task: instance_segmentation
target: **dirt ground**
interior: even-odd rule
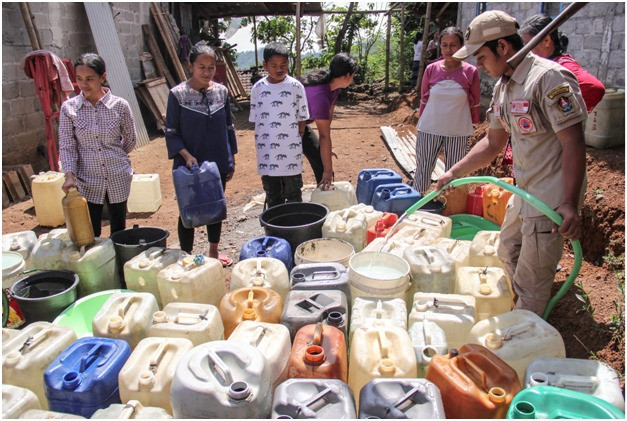
[[[581,287],[574,286],[556,306],[548,321],[562,333],[568,357],[597,359],[606,362],[620,373],[624,388],[625,355],[624,332],[624,318],[617,317],[624,312],[624,295],[619,290],[619,278],[624,279],[624,231],[625,215],[624,146],[606,150],[587,149],[588,190],[583,211],[584,231],[582,242],[584,261],[577,282]],[[337,158],[334,162],[335,179],[348,181],[356,185],[359,171],[364,168],[386,167],[402,173],[384,144],[379,128],[382,125],[394,126],[397,130],[414,130],[416,101],[415,96],[400,96],[393,94],[384,101],[372,99],[372,88],[349,94],[347,100],[337,105],[332,130],[334,148]],[[253,125],[247,122],[248,110],[244,103],[244,109],[235,113],[239,152],[236,156],[236,170],[234,178],[227,184],[228,217],[223,226],[221,251],[238,260],[240,248],[245,241],[264,234],[258,219],[262,206],[254,206],[245,213],[243,209],[255,196],[263,192],[260,179],[256,172]],[[171,164],[167,159],[164,137],[154,137],[150,144],[132,152],[131,157],[135,173],[159,173],[164,204],[157,212],[150,214],[129,214],[127,225],[156,226],[169,230],[168,247],[178,247],[177,224],[178,210],[172,185]],[[37,225],[32,199],[4,208],[2,216],[2,233],[33,230],[39,235],[50,230]],[[567,244],[562,263],[564,268],[556,277],[554,292],[562,285],[573,265],[572,249]],[[208,245],[205,231],[197,228],[194,249],[195,253],[208,253]],[[498,158],[486,173],[503,176],[507,173]],[[305,184],[315,182],[310,166],[305,162],[303,176]],[[473,138],[477,141],[485,130],[485,125],[479,125]],[[110,229],[105,224],[102,235],[107,237]]]

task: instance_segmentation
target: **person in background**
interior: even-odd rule
[[[439,43],[444,58],[427,66],[423,76],[421,90],[421,101],[419,111],[418,132],[416,144],[416,171],[414,177],[414,186],[422,195],[430,188],[432,172],[441,149],[444,149],[446,170],[450,169],[453,165],[465,156],[468,151],[470,136],[473,132],[473,123],[479,123],[480,80],[476,66],[454,59],[453,55],[463,46],[464,36],[458,27],[448,27],[441,32]]]
[[[538,56],[552,60],[570,70],[578,80],[582,95],[585,102],[589,114],[602,99],[605,93],[605,87],[601,81],[580,66],[580,64],[571,56],[565,53],[568,45],[568,38],[562,33],[555,30],[545,37],[532,51]],[[526,20],[521,26],[520,33],[525,44],[552,22],[552,18],[545,14],[537,14]]]
[[[302,145],[300,133],[304,130],[305,121],[309,118],[309,114],[304,87],[298,80],[288,75],[289,67],[288,48],[278,43],[270,43],[265,48],[263,65],[269,74],[257,82],[251,90],[249,121],[255,123],[255,143],[257,154],[257,171],[261,178],[266,197],[266,206],[270,208],[285,203],[302,201]]]
[[[422,32],[418,31],[415,36],[414,41],[414,53],[413,62],[412,73],[411,77],[412,87],[416,87],[419,72],[419,68],[422,51],[423,42],[422,40],[423,36]]]
[[[303,83],[305,87],[310,116],[301,134],[304,153],[312,168],[317,184],[321,189],[326,190],[330,188],[334,177],[332,157],[335,155],[332,151],[331,126],[335,104],[339,95],[340,89],[345,88],[352,84],[357,70],[357,63],[348,53],[339,53],[332,58],[328,69],[315,71],[305,76]],[[314,122],[319,132],[317,137],[309,125]]]
[[[226,183],[232,179],[235,169],[235,155],[238,150],[231,114],[228,92],[226,87],[212,80],[216,71],[216,56],[214,50],[206,44],[200,42],[191,48],[189,56],[190,78],[171,89],[169,94],[166,117],[165,137],[168,154],[168,158],[173,160],[173,170],[184,165],[188,168],[206,161],[215,162],[219,170],[223,189],[226,190]],[[206,226],[209,245],[209,257],[219,259],[224,267],[232,265],[232,258],[219,253],[219,244],[221,235],[222,221]],[[179,216],[178,225],[178,233],[181,250],[191,254],[194,241],[194,228],[186,228]]]
[[[578,239],[582,233],[579,212],[585,190],[585,170],[586,160],[582,124],[587,117],[586,108],[576,79],[572,73],[558,64],[528,53],[514,70],[507,61],[523,48],[523,41],[517,31],[519,26],[515,19],[502,11],[492,10],[481,14],[472,20],[466,32],[466,45],[453,56],[462,61],[474,54],[478,67],[493,78],[498,78],[487,113],[489,124],[487,136],[480,140],[465,157],[440,177],[437,184],[438,190],[455,179],[489,164],[503,150],[510,135],[514,153],[514,162],[518,186],[556,211],[564,219],[559,229],[549,218],[516,195],[510,197],[501,230],[497,253],[517,295],[515,308],[528,310],[542,316],[550,297],[557,264],[562,256],[564,238]]]
[[[59,117],[59,136],[60,158],[65,175],[65,181],[61,188],[67,193],[72,186],[77,188],[87,201],[95,237],[100,237],[103,206],[107,203],[111,234],[125,229],[127,212],[126,205],[130,190],[133,172],[128,154],[134,149],[136,142],[134,122],[130,106],[126,100],[112,94],[106,82],[106,68],[104,60],[98,55],[93,53],[84,53],[74,64],[77,81],[82,93],[62,103]]]
[[[433,38],[429,42],[426,51],[426,56],[427,64],[430,64],[438,59],[438,52],[440,45],[439,46],[440,34],[439,30],[434,33]]]

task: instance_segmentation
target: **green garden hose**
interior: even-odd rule
[[[556,212],[544,203],[527,192],[517,187],[491,176],[478,176],[476,177],[468,177],[456,179],[452,181],[441,189],[427,194],[406,211],[404,216],[411,214],[438,196],[442,190],[449,186],[456,187],[462,185],[473,183],[490,183],[502,188],[518,196],[548,217],[560,227],[563,218]],[[558,291],[549,301],[542,317],[546,320],[555,305],[566,293],[571,287],[579,273],[582,261],[582,250],[579,240],[571,240],[575,258],[574,264],[570,274],[562,286]]]

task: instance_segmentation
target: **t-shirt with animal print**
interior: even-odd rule
[[[304,86],[292,76],[287,76],[282,82],[274,84],[268,82],[266,77],[260,80],[251,89],[249,122],[255,122],[255,140],[257,155],[257,171],[258,175],[277,176],[289,176],[302,174],[302,143],[298,128],[298,122],[305,121],[310,118]]]

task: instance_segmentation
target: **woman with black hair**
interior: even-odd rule
[[[565,53],[569,40],[564,34],[555,30],[545,37],[532,51],[532,52],[541,57],[555,61],[572,72],[578,80],[582,95],[589,114],[601,100],[605,93],[605,87],[601,81],[581,67],[579,63],[571,56]],[[526,20],[519,31],[525,43],[527,43],[536,35],[542,31],[548,24],[552,22],[552,18],[545,14],[537,14]]]
[[[189,64],[191,72],[191,78],[181,83],[170,90],[167,108],[165,134],[168,158],[173,160],[173,170],[184,165],[189,168],[193,165],[199,165],[204,161],[215,162],[220,173],[223,190],[227,182],[232,179],[235,169],[234,156],[237,152],[237,144],[231,114],[227,88],[213,80],[216,70],[216,56],[214,50],[204,43],[198,43],[190,49]],[[233,259],[218,252],[221,233],[222,221],[206,226],[209,245],[209,257],[219,259],[224,267],[232,265]],[[179,216],[178,233],[181,250],[191,254],[194,241],[194,228],[186,228]]]
[[[59,114],[59,136],[60,158],[65,174],[65,181],[62,188],[66,193],[75,186],[87,201],[95,237],[100,237],[102,212],[105,201],[108,206],[111,233],[124,230],[126,225],[126,204],[130,191],[133,173],[128,155],[135,147],[136,137],[133,118],[129,104],[125,99],[113,95],[106,82],[106,68],[104,60],[98,55],[93,53],[84,53],[74,64],[77,80],[81,93],[63,103]]]
[[[347,88],[353,81],[357,66],[356,61],[346,53],[340,53],[333,57],[328,70],[319,70],[309,74],[302,80],[306,93],[310,116],[302,134],[302,140],[303,152],[312,167],[318,186],[324,190],[330,188],[333,181],[332,145],[330,129],[335,105],[341,88]],[[319,139],[309,125],[314,121],[318,130]]]

